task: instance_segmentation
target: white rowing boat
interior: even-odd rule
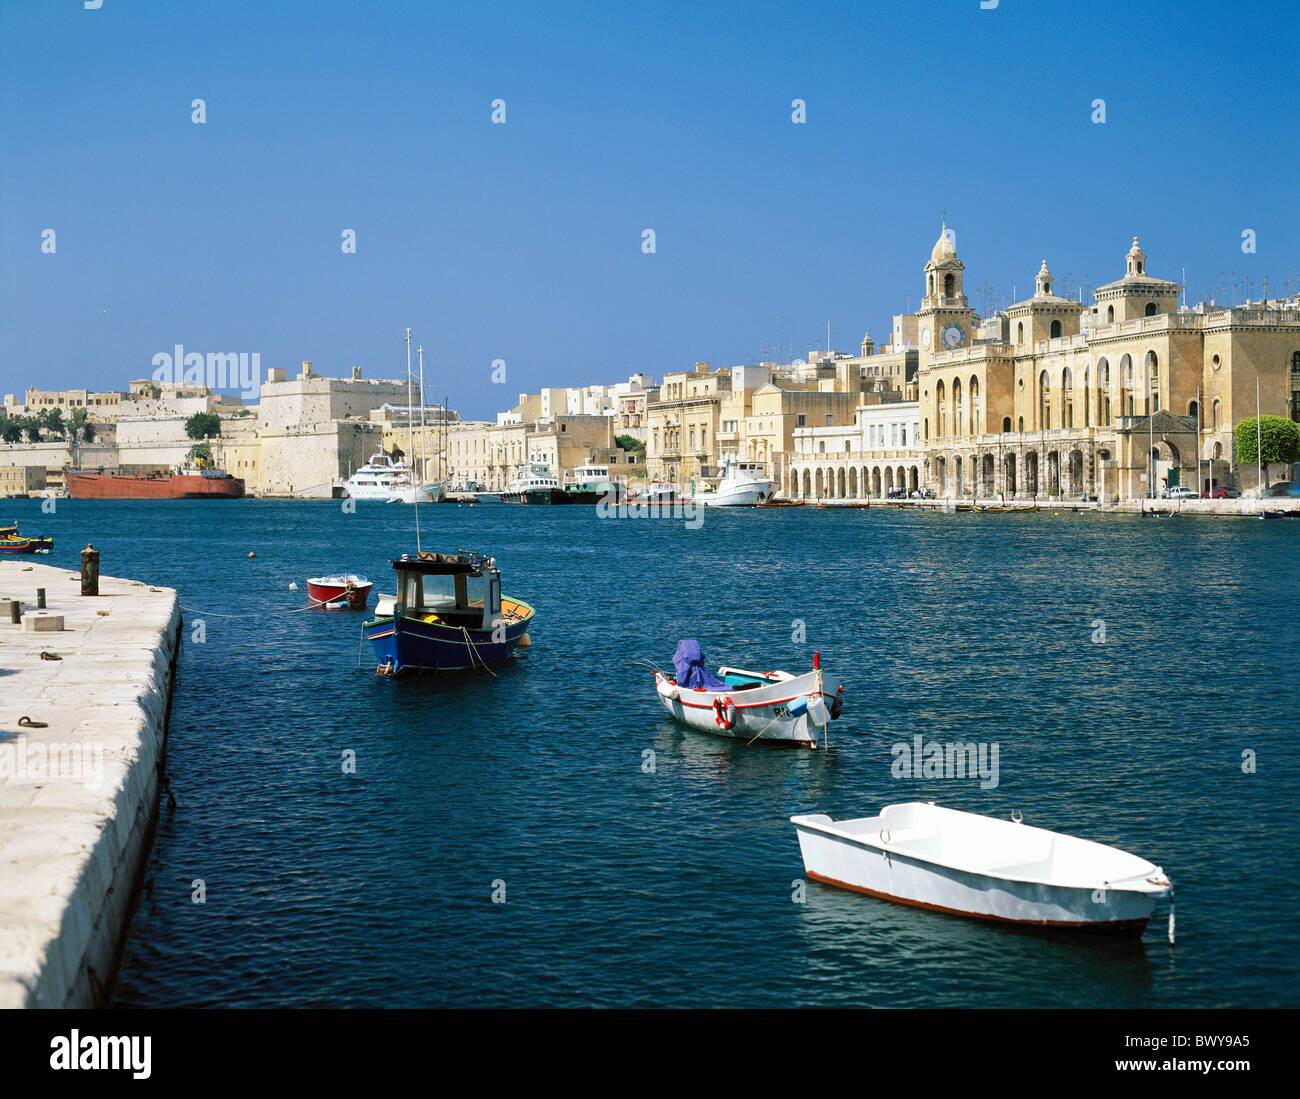
[[[823,814],[793,816],[807,877],[828,884],[921,907],[992,920],[1055,927],[1090,928],[1141,934],[1158,898],[1170,897],[1169,941],[1174,941],[1172,886],[1161,867],[1117,848],[1020,823],[1018,816],[1008,821],[917,802],[885,806],[878,816],[836,821]]]
[[[681,723],[705,732],[750,743],[760,741],[816,749],[819,739],[824,743],[829,722],[839,717],[842,707],[843,688],[838,679],[822,672],[818,654],[814,654],[814,670],[799,677],[785,671],[757,672],[722,666],[715,676],[704,668],[698,642],[687,640],[680,642],[674,659],[677,675],[655,670],[656,692],[666,711]]]

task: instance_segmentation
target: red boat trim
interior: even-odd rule
[[[805,871],[808,878],[819,882],[881,899],[893,901],[910,906],[968,918],[1028,926],[1055,927],[1084,930],[1094,930],[1125,934],[1142,934],[1149,918],[1109,921],[1064,921],[1019,919],[956,909],[874,890],[866,887],[852,884],[810,871]]]
[[[382,633],[375,633],[367,635],[370,640],[374,640],[381,639],[385,637],[391,636],[397,631],[391,629]]]
[[[789,698],[749,704],[743,706],[735,702],[737,710],[763,708],[781,705],[809,696],[801,694]],[[713,710],[713,703],[703,704],[689,702],[683,697],[679,697],[678,701],[687,707]],[[833,698],[834,696],[822,692],[822,698]]]

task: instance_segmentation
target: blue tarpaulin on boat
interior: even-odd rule
[[[707,690],[722,690],[726,688],[726,684],[711,673],[705,666],[699,642],[693,639],[684,639],[679,641],[673,660],[677,675],[677,682],[679,686],[690,688],[703,688]]]

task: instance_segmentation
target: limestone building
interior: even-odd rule
[[[1136,237],[1124,259],[1124,276],[1096,290],[1091,303],[1059,296],[1046,261],[1038,268],[1033,295],[991,318],[980,318],[969,306],[963,287],[965,269],[945,225],[923,270],[925,291],[920,311],[895,318],[895,344],[919,344],[916,380],[919,483],[948,498],[1130,499],[1181,485],[1222,484],[1233,476],[1233,426],[1256,413],[1256,382],[1263,414],[1300,417],[1300,302],[1261,302],[1230,308],[1211,303],[1179,308],[1179,284],[1153,276]],[[849,472],[856,468],[859,492],[875,495],[874,471],[864,474],[871,447],[862,442],[862,454],[822,469],[826,494],[839,491],[839,466],[846,466],[845,490],[851,496]],[[786,484],[803,496],[816,495],[817,464],[799,455],[799,482]],[[853,436],[817,438],[808,434],[804,445],[853,441]],[[1254,487],[1252,470],[1235,470],[1245,489]]]

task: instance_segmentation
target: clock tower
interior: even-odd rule
[[[963,288],[964,263],[957,256],[951,233],[943,223],[940,236],[933,248],[929,262],[925,265],[926,291],[917,316],[922,364],[931,361],[935,352],[955,350],[969,346],[979,318],[969,306]]]

